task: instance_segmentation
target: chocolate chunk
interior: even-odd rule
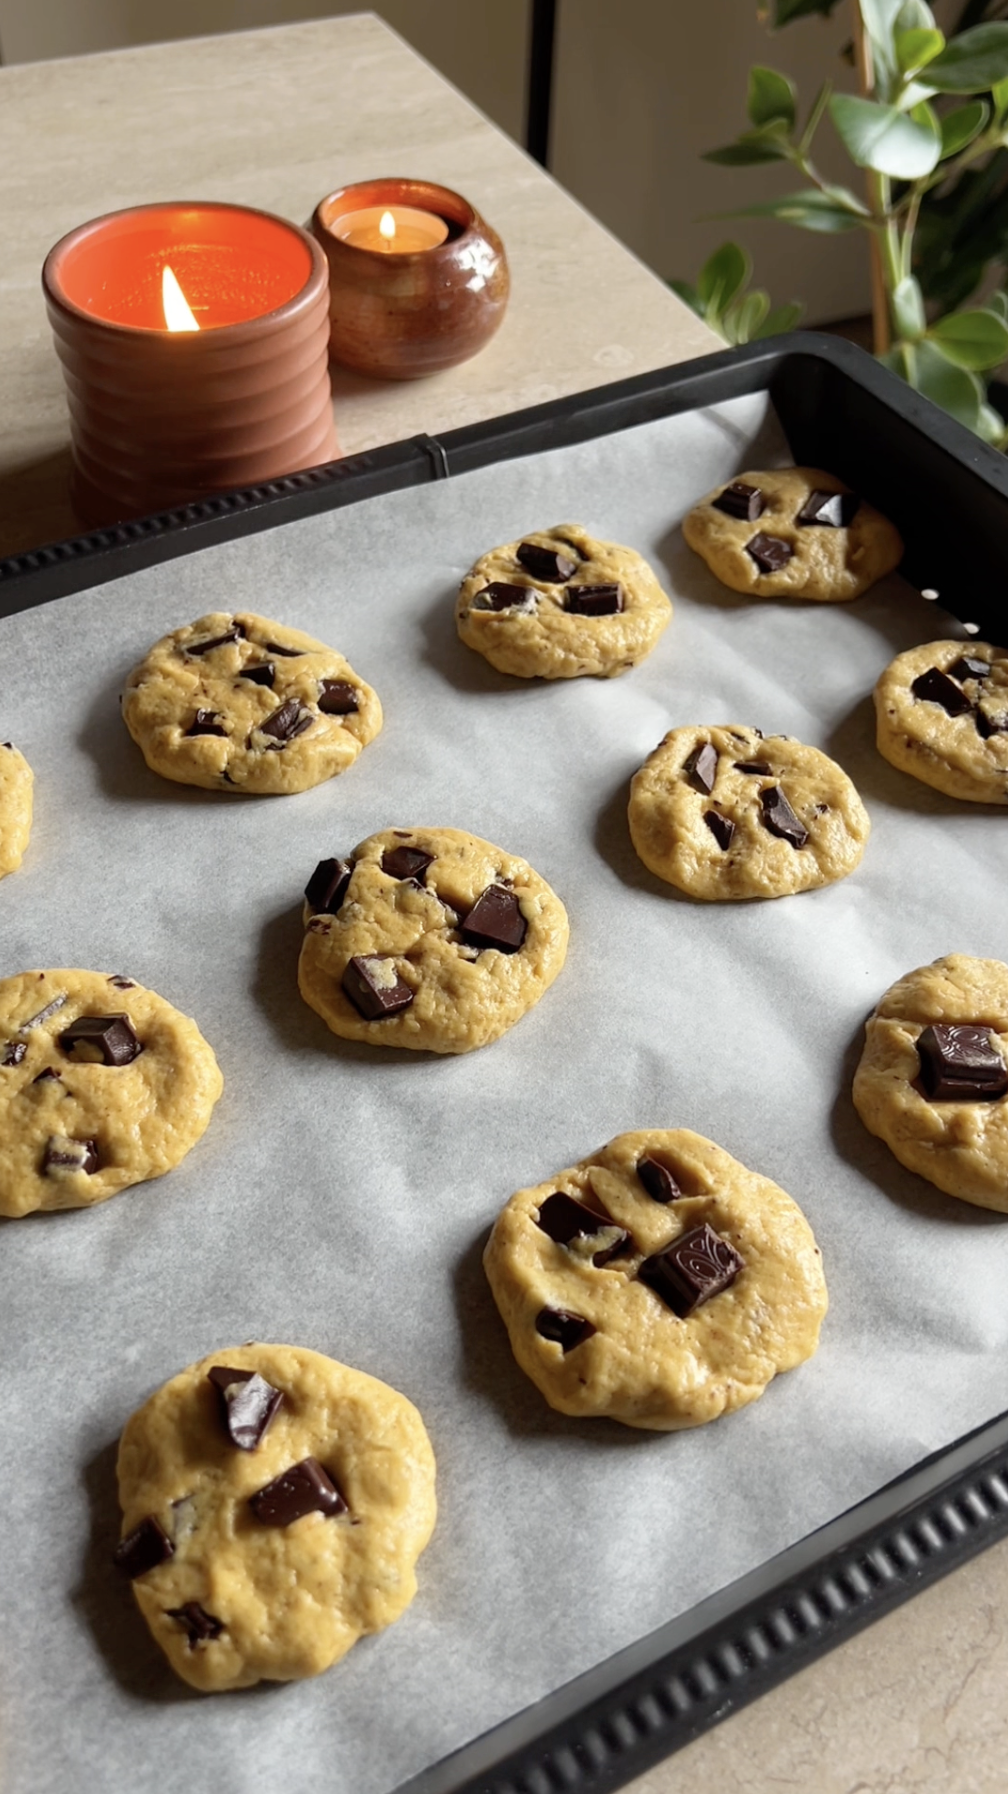
[[[709,810],[704,813],[704,821],[714,836],[721,851],[727,851],[735,831],[735,822],[714,810]]]
[[[321,1464],[313,1457],[307,1457],[284,1472],[250,1498],[249,1504],[257,1519],[267,1525],[286,1527],[305,1515],[316,1512],[331,1516],[347,1512],[347,1504]]]
[[[770,833],[789,842],[796,849],[802,847],[808,839],[808,832],[792,809],[780,787],[775,785],[764,789],[760,794],[761,818],[763,824]]]
[[[307,651],[279,645],[271,641],[263,644],[266,652],[289,658],[302,658]]]
[[[33,1084],[37,1084],[50,1081],[61,1081],[61,1073],[56,1069],[52,1067],[46,1067],[32,1080]]]
[[[174,1545],[158,1521],[154,1516],[147,1516],[140,1523],[138,1527],[119,1542],[114,1551],[113,1560],[117,1568],[132,1580],[146,1573],[174,1556]]]
[[[974,721],[978,734],[984,739],[989,739],[992,735],[1008,731],[1008,711],[996,712],[986,709],[981,702],[974,715]]]
[[[275,739],[281,747],[310,727],[314,719],[310,711],[304,709],[296,698],[292,698],[287,701],[257,726],[260,732]]]
[[[729,1242],[705,1223],[682,1235],[662,1252],[644,1261],[638,1275],[680,1318],[684,1318],[712,1297],[728,1288],[744,1267],[744,1260]]]
[[[132,1062],[143,1049],[128,1017],[122,1013],[109,1016],[81,1016],[59,1035],[59,1044],[68,1055],[84,1061],[120,1067]]]
[[[569,613],[593,617],[619,613],[624,609],[623,592],[619,583],[567,585],[564,594],[564,608]]]
[[[239,676],[257,685],[272,689],[275,682],[275,668],[272,663],[267,662],[245,666],[240,669]]]
[[[304,896],[313,913],[334,914],[339,908],[345,895],[353,870],[352,862],[336,858],[329,858],[318,863],[305,888]]]
[[[605,1230],[614,1230],[617,1237],[592,1255],[592,1265],[602,1268],[620,1253],[632,1247],[631,1235],[606,1215],[595,1213],[576,1199],[561,1192],[556,1192],[545,1199],[538,1211],[537,1224],[555,1243],[566,1246],[578,1237],[595,1235]]]
[[[734,518],[749,521],[756,521],[765,508],[765,501],[760,489],[745,482],[737,481],[728,485],[712,503],[712,507]]]
[[[941,706],[951,717],[957,717],[969,711],[972,707],[969,699],[957,683],[937,667],[932,667],[912,681],[910,689],[917,700],[933,702]]]
[[[245,631],[238,623],[234,623],[230,630],[216,637],[185,645],[184,652],[191,656],[201,656],[219,647],[245,638]]]
[[[56,997],[42,1009],[25,1022],[19,1025],[18,1032],[25,1033],[43,1023],[64,1006],[67,1000],[66,994],[61,994]]]
[[[535,592],[527,586],[495,581],[482,588],[471,601],[471,609],[498,613],[514,609],[518,609],[526,612],[534,609],[537,601]]]
[[[567,1310],[544,1307],[537,1315],[535,1324],[537,1332],[546,1339],[559,1343],[565,1355],[589,1338],[597,1331],[596,1327],[586,1318]]]
[[[649,1155],[645,1155],[636,1163],[636,1173],[647,1192],[655,1201],[665,1204],[682,1197],[683,1193],[670,1170],[664,1165]]]
[[[768,762],[761,760],[734,762],[733,764],[735,769],[746,775],[757,776],[765,776],[771,774],[771,768]]]
[[[185,732],[186,737],[207,736],[226,737],[227,730],[219,714],[211,710],[201,708],[196,711],[193,721]]]
[[[196,1644],[216,1639],[224,1629],[223,1623],[210,1614],[197,1602],[189,1601],[182,1608],[164,1610],[168,1617],[178,1620],[186,1631],[189,1647],[193,1648]]]
[[[0,1061],[0,1066],[15,1066],[21,1063],[27,1051],[27,1042],[8,1040],[4,1045]]]
[[[118,989],[128,989],[135,988],[135,982],[120,974],[116,974],[108,976],[108,982]]]
[[[990,664],[986,660],[966,655],[962,655],[948,669],[949,676],[957,680],[962,681],[968,678],[981,680],[989,676],[992,669]]]
[[[564,584],[577,569],[578,561],[556,550],[528,542],[521,542],[516,551],[517,561],[537,580],[544,583]]]
[[[337,679],[323,679],[320,683],[317,701],[319,710],[327,715],[345,715],[355,713],[359,710],[359,700],[358,689],[349,681]]]
[[[794,552],[793,546],[783,539],[772,536],[764,532],[760,532],[746,544],[747,551],[754,560],[762,573],[768,574],[783,568],[792,557]]]
[[[1008,1067],[993,1039],[990,1027],[974,1025],[951,1025],[938,1023],[925,1028],[916,1042],[920,1065],[919,1082],[928,1100],[990,1101],[1002,1097],[1008,1090]]]
[[[351,957],[343,975],[341,989],[365,1020],[377,1020],[395,1014],[409,1006],[413,1002],[414,993],[398,974],[393,957],[376,954]]]
[[[837,493],[814,490],[799,511],[795,520],[799,525],[813,525],[839,528],[848,526],[859,509],[861,501],[857,494],[847,492]]]
[[[96,1143],[93,1139],[75,1140],[63,1135],[52,1135],[48,1140],[43,1153],[42,1170],[44,1175],[59,1176],[82,1170],[90,1175],[97,1171],[99,1162]]]
[[[404,846],[384,850],[381,865],[383,871],[393,877],[402,880],[411,879],[422,884],[425,870],[433,861],[435,856],[417,848]]]
[[[214,1365],[208,1372],[208,1378],[219,1392],[222,1418],[232,1441],[240,1450],[252,1451],[258,1446],[283,1401],[283,1392],[268,1383],[260,1374],[246,1370]]]
[[[497,884],[492,884],[485,889],[460,925],[460,931],[465,941],[478,947],[495,948],[507,953],[516,952],[523,944],[527,926],[514,893]]]
[[[691,751],[683,765],[683,771],[695,788],[705,794],[710,794],[715,783],[718,761],[717,751],[711,743],[705,743],[698,746]]]

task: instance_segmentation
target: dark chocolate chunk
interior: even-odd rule
[[[808,832],[792,809],[780,787],[775,785],[764,789],[760,794],[761,820],[769,832],[787,841],[796,849],[802,847],[808,839]]]
[[[1008,1091],[1008,1067],[993,1040],[990,1027],[973,1025],[951,1025],[939,1023],[925,1028],[916,1042],[920,1065],[919,1082],[928,1100],[988,1101],[998,1099]]]
[[[130,1580],[135,1579],[174,1556],[174,1545],[154,1515],[143,1519],[135,1530],[120,1541],[113,1554],[113,1562]]]
[[[513,609],[527,611],[535,608],[536,596],[533,590],[526,586],[498,581],[493,581],[480,590],[471,601],[471,608],[480,611],[502,612]]]
[[[765,501],[760,488],[741,481],[735,481],[728,485],[712,503],[713,507],[734,518],[749,521],[756,521],[765,508]]]
[[[46,1067],[32,1080],[34,1084],[51,1081],[61,1081],[61,1073],[53,1067]]]
[[[735,831],[735,822],[714,810],[709,810],[704,813],[704,820],[722,851],[727,851]]]
[[[705,1223],[682,1235],[662,1252],[644,1261],[638,1275],[680,1318],[684,1318],[712,1297],[728,1288],[744,1267],[744,1260],[729,1242]]]
[[[837,493],[814,490],[799,511],[795,520],[799,525],[813,525],[839,528],[848,526],[859,509],[861,501],[857,494],[847,492]]]
[[[782,569],[792,557],[794,552],[793,547],[785,540],[760,531],[746,545],[747,551],[756,563],[762,573],[767,574]]]
[[[128,989],[135,988],[135,982],[120,974],[116,974],[108,976],[108,982],[118,989]]]
[[[752,760],[733,763],[735,769],[746,775],[759,776],[765,776],[771,774],[771,768],[768,762],[761,760]]]
[[[119,1067],[131,1063],[143,1049],[128,1017],[122,1013],[109,1016],[81,1016],[59,1035],[59,1044],[68,1055],[86,1061]]]
[[[365,1020],[377,1020],[395,1014],[409,1006],[413,1001],[414,993],[398,974],[393,957],[377,954],[351,957],[343,975],[341,989]]]
[[[647,1192],[655,1201],[665,1204],[682,1197],[683,1193],[669,1168],[647,1154],[637,1162],[636,1173]]]
[[[597,1332],[596,1327],[586,1318],[567,1310],[544,1307],[537,1315],[535,1324],[537,1332],[545,1339],[560,1343],[564,1356]]]
[[[241,1450],[252,1451],[258,1446],[283,1401],[283,1392],[271,1385],[259,1374],[248,1370],[214,1365],[207,1375],[218,1391],[222,1417],[232,1442]]]
[[[46,1175],[58,1175],[75,1171],[83,1171],[90,1175],[97,1171],[99,1162],[96,1143],[93,1139],[75,1140],[63,1135],[53,1135],[47,1140],[43,1155],[42,1172]]]
[[[698,746],[691,751],[683,765],[683,771],[695,788],[705,794],[710,794],[715,783],[718,761],[717,751],[711,743],[705,743]]]
[[[330,1516],[348,1512],[347,1504],[322,1465],[313,1457],[307,1457],[284,1472],[250,1498],[249,1504],[254,1514],[263,1524],[285,1527],[307,1514],[317,1512]]]
[[[271,641],[263,644],[266,652],[288,658],[301,658],[309,651],[279,645]]]
[[[910,689],[917,700],[933,702],[941,706],[951,717],[957,717],[969,711],[972,707],[969,699],[957,683],[937,667],[932,667],[912,681]]]
[[[631,1235],[609,1217],[592,1211],[576,1199],[561,1192],[555,1192],[544,1200],[538,1211],[537,1224],[555,1243],[566,1246],[579,1236],[592,1236],[604,1230],[616,1230],[616,1239],[600,1248],[592,1257],[593,1266],[602,1268],[620,1253],[632,1247]]]
[[[245,630],[235,621],[230,630],[216,637],[185,645],[184,652],[191,656],[201,656],[219,647],[245,638]]]
[[[27,1051],[27,1042],[9,1040],[4,1043],[3,1051],[0,1055],[0,1066],[15,1066],[21,1063]]]
[[[979,735],[984,739],[989,739],[992,735],[1008,731],[1008,711],[994,712],[987,710],[981,705],[977,709],[974,716],[975,726]]]
[[[579,563],[555,549],[545,547],[529,542],[521,542],[516,551],[516,559],[537,580],[544,583],[564,584],[573,575]]]
[[[314,719],[311,712],[303,708],[296,698],[290,698],[261,723],[257,725],[260,732],[275,739],[281,747],[310,727]]]
[[[267,662],[245,666],[240,669],[239,676],[255,684],[272,689],[275,682],[275,668],[272,663]]]
[[[319,862],[305,887],[304,896],[313,913],[334,914],[339,908],[345,895],[353,870],[352,862],[336,858],[331,858]]]
[[[384,872],[395,878],[402,880],[413,880],[423,884],[423,874],[434,859],[433,855],[417,848],[403,846],[384,850],[381,865]]]
[[[564,608],[569,613],[593,617],[619,613],[624,609],[623,593],[619,582],[608,583],[567,585],[564,592]]]
[[[986,660],[967,655],[962,655],[948,669],[949,676],[957,680],[962,681],[968,678],[981,680],[989,676],[991,672],[991,666]]]
[[[164,1610],[168,1617],[178,1620],[185,1630],[190,1648],[194,1648],[196,1644],[216,1639],[224,1629],[223,1623],[210,1614],[197,1602],[191,1601],[184,1604],[181,1608]]]
[[[320,683],[317,701],[320,712],[330,715],[345,715],[355,713],[359,710],[359,700],[358,689],[350,681],[338,679],[322,679]]]
[[[56,997],[42,1009],[29,1019],[20,1025],[18,1029],[18,1033],[25,1033],[46,1021],[63,1007],[68,999],[65,993]]]
[[[185,733],[187,737],[205,736],[226,737],[227,730],[219,714],[211,710],[199,708],[195,713],[194,719]]]
[[[507,953],[516,952],[522,945],[526,932],[526,923],[515,894],[499,884],[492,884],[485,889],[460,925],[460,933],[469,944],[484,948],[495,948]]]

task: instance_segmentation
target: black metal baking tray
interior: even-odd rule
[[[826,467],[857,488],[897,524],[908,546],[902,571],[913,584],[939,592],[944,607],[995,641],[1001,633],[1001,592],[1008,569],[1008,463],[860,351],[837,339],[802,334],[723,353],[447,433],[399,443],[320,468],[0,561],[0,617],[229,539],[522,455],[603,437],[642,423],[754,393],[768,392],[796,462]],[[547,1794],[614,1789],[1008,1532],[1008,1415],[1003,1415],[923,1462],[763,1566],[408,1782],[399,1794]]]

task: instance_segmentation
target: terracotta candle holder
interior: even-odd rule
[[[388,178],[337,189],[317,205],[310,225],[328,260],[331,316],[330,355],[335,362],[368,375],[404,380],[455,366],[478,352],[500,326],[509,294],[509,275],[504,248],[498,236],[461,195],[431,182]],[[402,252],[393,247],[359,247],[360,239],[380,241],[372,219],[387,209],[395,218],[397,207],[429,215],[448,226],[443,241]]]
[[[257,484],[337,457],[328,368],[328,265],[315,240],[297,226],[257,210],[203,202],[158,204],[116,212],[84,224],[56,243],[43,264],[43,288],[69,400],[73,460],[72,497],[77,512],[89,527],[164,509],[225,489]],[[172,276],[182,296],[181,318],[170,325]]]

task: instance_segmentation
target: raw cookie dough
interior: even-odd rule
[[[868,816],[850,779],[826,754],[786,736],[763,736],[757,729],[726,725],[678,728],[668,733],[632,779],[628,818],[633,847],[650,871],[696,899],[719,900],[781,897],[842,879],[859,864],[870,829]]]
[[[759,596],[828,601],[852,600],[898,565],[903,555],[903,542],[893,525],[863,499],[845,505],[834,495],[855,495],[832,474],[814,468],[789,468],[772,471],[746,472],[704,497],[683,520],[683,537],[722,583],[734,590]],[[823,520],[799,521],[802,510],[811,519],[817,514]]]
[[[1008,803],[1008,650],[980,642],[940,640],[898,654],[880,676],[874,691],[878,750],[891,764],[937,790],[958,799],[1003,805]]]
[[[338,1036],[371,1044],[448,1053],[462,1053],[496,1040],[541,998],[564,965],[569,931],[565,908],[548,884],[523,860],[459,829],[386,829],[361,843],[347,860],[323,861],[306,888],[306,931],[297,972],[301,994]]]
[[[485,1269],[518,1363],[555,1409],[574,1416],[607,1416],[644,1429],[672,1430],[701,1425],[758,1398],[775,1374],[800,1364],[815,1352],[828,1301],[819,1250],[800,1208],[779,1186],[749,1170],[716,1145],[687,1129],[622,1133],[592,1156],[541,1185],[514,1194],[494,1225],[484,1256]],[[713,1278],[718,1290],[686,1312],[699,1287]],[[681,1270],[662,1256],[680,1240]],[[569,1198],[594,1212],[581,1221]]]
[[[344,771],[382,728],[382,709],[376,694],[336,651],[300,631],[249,613],[212,613],[160,639],[129,676],[121,699],[124,721],[152,770],[173,781],[213,789],[236,789],[255,794],[293,793],[308,789]]]
[[[456,624],[461,640],[481,654],[499,671],[523,678],[561,679],[589,675],[612,678],[638,663],[651,651],[670,619],[673,606],[644,559],[632,549],[596,540],[580,525],[566,524],[528,535],[482,556],[463,580],[456,605]],[[617,593],[602,593],[579,595],[580,588],[617,587]],[[567,607],[582,604],[582,611]]]
[[[948,1194],[980,1206],[1008,1213],[1008,1095],[996,1093],[1000,1084],[1008,1091],[1008,1070],[994,1079],[989,1094],[981,1098],[926,1096],[925,1089],[933,1086],[933,1053],[922,1058],[917,1045],[925,1031],[937,1027],[940,1042],[944,1029],[977,1028],[988,1073],[999,1072],[998,1058],[1008,1067],[1008,966],[999,961],[953,954],[906,974],[885,993],[867,1023],[865,1047],[853,1083],[853,1103],[866,1127],[887,1144],[899,1162]],[[950,1043],[954,1051],[964,1044],[963,1035],[953,1036]]]
[[[0,747],[0,878],[18,868],[29,839],[32,817],[33,774],[30,767],[18,749],[10,742],[1,742]]]
[[[19,1217],[38,1209],[66,1209],[96,1205],[128,1186],[156,1177],[178,1165],[205,1130],[224,1083],[213,1052],[195,1024],[158,995],[123,976],[71,969],[28,972],[0,981],[0,1216]]]
[[[399,1617],[416,1594],[415,1564],[436,1522],[434,1456],[419,1413],[406,1398],[372,1377],[305,1348],[259,1343],[218,1350],[165,1383],[127,1423],[119,1447],[118,1478],[124,1524],[116,1562],[129,1576],[148,1627],[179,1675],[198,1690],[213,1691],[317,1675],[342,1657],[361,1635],[379,1631]],[[247,1373],[228,1386],[241,1392],[233,1406],[221,1386],[229,1369]],[[263,1380],[253,1390],[248,1372]]]

